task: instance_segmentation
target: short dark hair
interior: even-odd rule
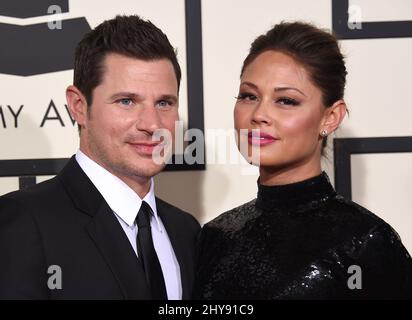
[[[138,59],[149,61],[161,59],[165,58],[171,61],[177,78],[178,88],[180,87],[181,74],[181,70],[176,56],[176,52],[170,43],[167,37],[162,31],[149,21],[143,20],[138,15],[122,16],[118,15],[113,19],[105,21],[84,36],[77,46],[75,52],[74,75],[74,84],[82,93],[85,97],[88,105],[92,104],[93,91],[102,81],[104,59],[108,53],[115,53]]]
[[[245,69],[257,56],[266,51],[279,51],[291,56],[299,63],[303,65],[308,72],[313,82],[322,92],[324,106],[329,107],[335,102],[343,98],[347,72],[345,67],[344,58],[339,48],[337,40],[335,36],[308,23],[300,22],[283,22],[276,25],[265,34],[255,39],[251,46],[250,51],[243,64],[241,73],[242,75]]]
[[[260,54],[267,51],[278,51],[290,56],[303,66],[308,72],[311,79],[316,86],[321,90],[323,103],[325,107],[330,107],[338,100],[343,99],[347,73],[343,56],[340,50],[336,37],[328,32],[318,28],[309,23],[299,22],[282,22],[276,25],[265,34],[255,39],[251,46],[249,53],[244,61],[241,71],[242,75],[246,67]],[[327,143],[327,137],[324,137],[322,143],[322,152]]]

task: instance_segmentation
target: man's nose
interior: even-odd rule
[[[161,122],[158,110],[156,108],[154,105],[144,105],[143,107],[142,105],[137,116],[136,127],[139,131],[144,131],[151,135],[158,129],[161,128]]]

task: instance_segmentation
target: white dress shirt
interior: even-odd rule
[[[154,216],[151,220],[151,229],[154,246],[160,262],[165,282],[168,299],[173,300],[180,300],[182,297],[182,289],[180,272],[180,268],[169,238],[165,228],[160,218],[157,213],[154,191],[154,182],[151,178],[150,190],[142,200],[141,198],[126,184],[87,156],[79,149],[75,156],[76,160],[82,169],[103,197],[117,218],[129,240],[134,252],[138,255],[136,247],[136,240],[138,229],[135,220],[141,205],[142,201],[146,201],[152,209]]]

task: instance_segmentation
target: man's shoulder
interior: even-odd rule
[[[25,241],[37,241],[36,236],[40,230],[44,230],[44,226],[51,225],[46,221],[51,221],[51,217],[58,220],[56,213],[60,212],[62,193],[59,189],[63,189],[60,185],[56,178],[52,179],[38,184],[23,190],[11,192],[0,197],[0,226],[1,240],[21,245]]]
[[[54,178],[44,181],[35,185],[22,190],[13,191],[6,194],[0,196],[0,203],[26,203],[41,202],[48,199],[51,199],[55,193],[62,192],[63,188],[61,184],[55,176]]]
[[[199,223],[198,222],[193,215],[167,202],[157,197],[156,198],[156,202],[157,208],[160,213],[163,213],[173,217],[177,222],[181,222],[183,223],[192,225],[196,227],[200,227]]]
[[[57,212],[55,208],[59,207],[59,209],[67,198],[64,187],[58,179],[55,177],[51,179],[22,190],[14,191],[1,196],[0,197],[0,214],[4,217],[9,214],[25,216],[27,215],[38,216],[42,216]]]

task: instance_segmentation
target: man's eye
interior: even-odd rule
[[[158,102],[158,106],[162,108],[170,107],[172,104],[172,102],[166,100],[162,100]]]
[[[117,101],[122,105],[129,106],[133,103],[132,99],[127,98],[123,98],[125,99],[121,99]]]

